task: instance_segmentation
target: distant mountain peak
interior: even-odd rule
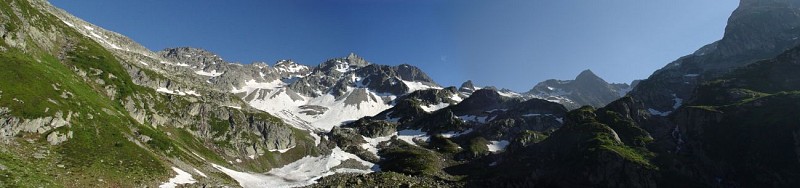
[[[460,92],[464,92],[471,93],[475,91],[476,89],[476,88],[473,83],[472,80],[467,80],[466,82],[462,83],[459,89]]]
[[[364,59],[353,52],[351,52],[345,59],[352,65],[358,66],[361,67],[369,65],[370,63],[365,60]]]
[[[605,81],[594,73],[589,69],[582,71],[575,79],[575,81],[581,82],[582,81],[600,81],[605,82]]]

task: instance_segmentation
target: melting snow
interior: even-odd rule
[[[336,62],[339,64],[336,64],[335,70],[343,73],[348,71],[349,69],[350,71],[350,67],[349,63],[345,62],[342,62],[338,60]]]
[[[332,149],[332,154],[318,157],[307,156],[299,160],[279,168],[275,168],[264,174],[256,173],[241,172],[233,170],[214,164],[212,166],[236,180],[241,186],[246,188],[257,187],[294,187],[310,185],[314,183],[320,178],[338,173],[369,173],[373,170],[361,170],[357,169],[341,168],[334,170],[332,168],[338,166],[344,161],[350,159],[354,159],[368,167],[374,168],[377,166],[369,162],[364,161],[352,154],[342,151],[339,147]]]
[[[438,103],[440,104],[430,105],[422,105],[420,106],[424,111],[429,112],[433,112],[447,107],[451,105],[448,103]]]
[[[450,98],[452,98],[450,99],[456,102],[460,102],[464,100],[462,97],[457,94],[453,94]]]
[[[413,140],[418,139],[427,142],[430,138],[427,134],[427,133],[420,130],[402,130],[397,132],[398,139],[402,140],[410,144],[417,145]]]
[[[202,96],[195,91],[191,90],[185,91],[187,92],[176,90],[170,90],[166,88],[161,87],[156,90],[158,92],[170,94],[174,95],[178,95],[183,96],[187,95]]]
[[[468,129],[468,130],[461,132],[457,132],[453,131],[444,133],[441,133],[442,136],[446,138],[451,138],[456,137],[467,134],[471,133],[474,130],[472,129]]]
[[[294,148],[296,146],[294,146],[284,149],[273,149],[267,151],[274,152],[284,153]]]
[[[238,110],[243,109],[241,107],[237,106],[224,106],[227,107],[236,109],[240,109]]]
[[[64,20],[61,21],[63,22],[67,25],[71,27],[75,27],[72,23]]]
[[[648,110],[650,114],[654,115],[663,116],[668,116],[672,111],[663,112],[650,108]]]
[[[101,36],[92,31],[90,31],[89,34],[93,37],[97,39],[98,41],[106,44],[111,47],[115,49],[122,50],[120,47],[106,40],[107,37],[103,36]]]
[[[378,151],[377,147],[379,143],[390,140],[392,136],[397,135],[396,132],[395,134],[388,136],[373,138],[367,137],[362,135],[362,136],[367,143],[362,144],[361,147],[366,150],[372,153],[377,155]]]
[[[401,79],[400,79],[409,89],[409,93],[419,90],[436,89],[441,89],[440,87],[432,86],[427,85],[421,82],[406,81]]]
[[[490,141],[490,142],[487,146],[490,152],[494,152],[503,151],[509,144],[510,143],[506,140],[503,140],[499,141]]]
[[[331,94],[326,94],[322,96],[314,98],[305,98],[297,100],[293,100],[290,96],[286,94],[285,88],[271,90],[264,96],[269,96],[262,99],[258,99],[250,101],[250,105],[258,109],[269,112],[285,120],[296,127],[303,129],[319,129],[327,131],[332,129],[334,126],[338,126],[343,122],[355,120],[367,116],[371,116],[379,113],[392,107],[392,105],[384,102],[382,98],[387,97],[391,99],[396,98],[396,96],[387,96],[366,90],[367,101],[363,101],[357,104],[345,104],[344,101],[348,97],[336,97]],[[321,106],[327,108],[322,114],[314,114],[302,113],[308,109],[302,109],[299,107],[304,105],[313,106]],[[364,92],[364,90],[357,90],[349,86],[344,96],[352,95],[356,92]]]
[[[273,89],[280,88],[286,85],[286,84],[279,80],[275,80],[271,82],[266,83],[258,82],[255,80],[250,80],[244,83],[246,85],[239,89],[234,88],[234,89],[230,91],[233,93],[238,93],[245,92],[248,94],[258,89]]]
[[[225,72],[219,73],[215,70],[210,71],[212,72],[208,72],[201,70],[194,72],[199,75],[205,76],[216,77],[221,75]]]
[[[683,99],[679,98],[674,94],[673,95],[674,99],[673,99],[675,102],[673,106],[673,109],[677,109],[682,105]]]
[[[498,95],[499,94],[502,96],[515,98],[517,97],[521,97],[522,95],[517,93],[508,91],[509,92],[503,91],[498,91]]]
[[[203,177],[207,178],[207,175],[200,171],[196,169],[193,170],[199,175]]]
[[[159,188],[173,188],[180,184],[189,184],[196,183],[196,181],[192,176],[192,175],[178,168],[174,167],[171,168],[178,174],[173,178],[172,178],[167,182],[159,186]]]

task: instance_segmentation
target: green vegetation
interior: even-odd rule
[[[393,140],[391,146],[380,151],[379,154],[385,158],[380,163],[382,170],[391,171],[414,175],[422,175],[435,176],[440,174],[443,166],[441,161],[442,157],[434,152],[417,147],[414,146],[401,141]]]
[[[459,152],[462,150],[460,146],[448,138],[446,138],[441,135],[435,135],[430,138],[430,142],[429,147],[437,151],[444,153],[454,154]]]
[[[525,146],[538,143],[548,138],[548,135],[536,131],[526,130],[522,132],[521,132],[519,136],[514,140],[519,143],[523,146]]]
[[[209,121],[210,130],[214,135],[214,137],[220,137],[226,135],[229,131],[231,125],[229,121],[224,120],[220,120],[212,118]]]
[[[479,136],[476,137],[472,138],[471,138],[468,143],[468,147],[466,151],[468,157],[476,158],[490,154],[490,152],[488,148],[488,144],[490,144],[490,142],[484,138]]]

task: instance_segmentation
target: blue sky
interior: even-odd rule
[[[625,82],[645,78],[668,63],[722,37],[727,18],[739,2],[734,0],[560,0],[556,1],[536,0],[497,0],[489,1],[467,0],[340,0],[200,1],[178,0],[171,1],[149,0],[126,1],[90,0],[50,0],[54,5],[97,25],[126,35],[154,51],[170,47],[189,46],[203,48],[217,53],[227,60],[248,63],[255,61],[263,61],[271,64],[280,59],[292,59],[302,64],[317,65],[326,59],[345,56],[350,52],[354,52],[374,63],[395,65],[405,63],[420,67],[442,85],[458,85],[469,78],[479,85],[490,85],[525,92],[538,82],[548,79],[573,79],[581,70],[589,69],[610,82]]]

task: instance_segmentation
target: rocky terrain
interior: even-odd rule
[[[575,109],[587,105],[597,107],[601,107],[625,95],[633,88],[629,85],[624,83],[620,84],[611,84],[596,75],[590,70],[585,70],[578,75],[574,80],[548,80],[540,83],[535,86],[529,91],[523,94],[525,95],[548,100],[560,103],[571,109]]]
[[[572,80],[546,80],[523,93],[465,82],[459,87],[442,87],[415,65],[380,65],[352,53],[311,66],[291,60],[243,64],[227,61],[213,52],[191,47],[168,48],[154,53],[124,36],[88,23],[42,0],[11,0],[0,3],[0,182],[0,187],[154,187],[158,186],[219,187],[493,187],[797,187],[800,183],[800,122],[796,110],[800,105],[800,76],[800,48],[796,38],[800,35],[800,0],[743,0],[730,18],[723,38],[671,63],[643,81],[629,84],[610,84],[587,69]]]

